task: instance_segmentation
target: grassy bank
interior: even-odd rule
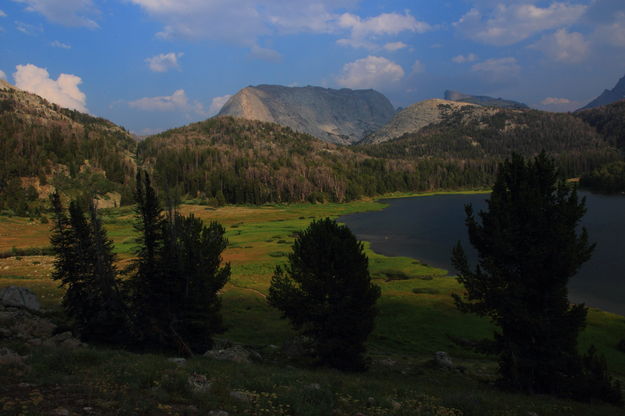
[[[109,398],[102,400],[118,401],[121,387],[129,382],[138,399],[147,392],[153,410],[159,406],[173,406],[163,414],[182,414],[175,401],[186,404],[195,401],[207,409],[219,405],[236,414],[227,398],[213,398],[221,403],[203,402],[181,387],[182,380],[192,372],[201,372],[224,383],[223,389],[241,389],[255,391],[262,402],[262,392],[278,394],[271,405],[290,405],[291,414],[329,415],[325,410],[339,408],[348,415],[360,411],[366,414],[447,414],[443,408],[457,408],[468,414],[526,415],[529,410],[541,415],[572,414],[618,414],[623,409],[599,406],[591,407],[556,399],[503,394],[486,382],[492,379],[495,366],[494,362],[454,343],[452,339],[467,339],[487,336],[492,328],[486,320],[460,313],[454,307],[450,294],[463,291],[447,271],[425,265],[414,259],[402,257],[388,257],[373,253],[365,243],[372,275],[384,294],[379,302],[380,314],[368,344],[369,351],[374,363],[390,358],[398,364],[392,368],[374,364],[371,372],[360,375],[347,375],[325,370],[310,371],[269,364],[244,367],[194,358],[184,369],[176,367],[161,357],[105,350],[70,353],[79,355],[68,360],[83,364],[55,369],[49,368],[59,351],[36,351],[33,358],[42,362],[29,377],[43,377],[47,374],[54,385],[76,385],[78,395],[90,394]],[[371,199],[344,204],[301,204],[252,207],[232,206],[217,208],[195,205],[182,205],[181,212],[201,217],[205,221],[219,221],[225,226],[230,244],[223,257],[232,264],[232,279],[223,292],[223,313],[228,330],[222,337],[246,344],[260,346],[279,344],[293,335],[292,330],[264,300],[275,265],[284,263],[296,232],[304,228],[314,219],[382,209],[386,206]],[[15,285],[30,287],[40,296],[45,306],[57,309],[62,293],[50,279],[53,258],[44,256],[23,256],[0,259],[0,287]],[[625,379],[625,354],[614,347],[625,335],[625,318],[596,310],[590,310],[587,327],[581,337],[582,348],[594,343],[607,358],[610,369],[618,378]],[[49,225],[20,218],[0,218],[0,250],[48,246]],[[106,225],[123,263],[131,258],[134,237],[132,209],[125,209],[103,212]],[[426,364],[436,350],[449,352],[455,361],[468,369],[467,374],[441,373]],[[412,409],[436,396],[440,412],[420,413],[392,410],[391,400],[410,404]],[[302,396],[300,386],[317,382],[323,386]],[[91,391],[100,382],[111,385],[111,394]],[[364,405],[370,396],[376,404]],[[415,195],[391,194],[389,198]],[[115,374],[107,375],[108,365]],[[383,410],[371,410],[378,405]]]

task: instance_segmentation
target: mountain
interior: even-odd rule
[[[289,127],[298,132],[306,133],[330,143],[351,144],[359,141],[367,135],[381,127],[391,119],[395,112],[394,108],[388,99],[379,92],[372,90],[330,89],[318,87],[287,87],[275,85],[261,85],[246,87],[230,98],[220,111],[219,116],[229,116],[275,123]]]
[[[593,127],[612,144],[625,151],[625,100],[621,100],[603,106],[575,111],[574,115]]]
[[[625,76],[620,79],[612,90],[604,90],[602,94],[590,102],[585,106],[579,109],[578,111],[581,110],[599,107],[605,105],[613,103],[617,101],[625,99]]]
[[[56,189],[74,197],[100,195],[104,205],[113,199],[118,205],[122,197],[128,199],[132,194],[131,183],[134,179],[135,163],[133,156],[136,144],[128,131],[107,120],[60,107],[38,96],[19,89],[0,80],[0,182],[0,210],[8,210],[20,214],[37,212],[48,195]]]
[[[400,137],[409,133],[415,133],[429,125],[438,123],[451,116],[459,111],[470,111],[477,114],[484,114],[492,112],[497,110],[486,109],[475,104],[437,99],[428,99],[414,104],[398,112],[391,120],[391,121],[378,130],[361,141],[361,144],[370,144],[386,142]]]
[[[529,108],[526,104],[510,100],[506,100],[501,98],[495,98],[487,96],[478,96],[470,95],[455,91],[450,90],[446,90],[444,94],[445,99],[447,100],[464,102],[493,107],[517,109],[525,109]]]
[[[445,104],[438,104],[442,116],[440,121],[431,123],[412,132],[406,132],[398,138],[375,144],[363,144],[356,147],[370,156],[388,159],[422,161],[430,159],[438,159],[448,161],[461,161],[466,169],[476,175],[492,176],[497,162],[509,157],[514,151],[526,157],[535,156],[543,150],[555,158],[559,166],[567,177],[576,177],[600,166],[621,159],[620,152],[590,125],[574,115],[563,113],[553,113],[534,110],[518,110],[476,106],[450,107]],[[397,131],[396,135],[400,135],[401,131]]]

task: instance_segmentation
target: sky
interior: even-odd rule
[[[35,93],[61,105],[106,118],[141,136],[212,117],[230,96],[248,85],[275,84],[290,86],[314,85],[330,88],[375,89],[386,95],[397,108],[430,98],[442,98],[446,89],[521,101],[535,108],[553,111],[570,111],[581,107],[607,89],[611,89],[625,73],[625,0],[573,0],[549,1],[525,0],[190,0],[0,0],[0,77],[20,88]]]

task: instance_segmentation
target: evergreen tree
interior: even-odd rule
[[[294,242],[288,265],[284,268],[278,267],[272,279],[267,301],[282,312],[284,317],[288,318],[296,329],[302,330],[303,334],[312,339],[312,346],[319,363],[346,370],[362,370],[366,367],[363,355],[365,351],[364,343],[374,326],[374,320],[377,313],[376,302],[380,295],[380,288],[372,284],[368,268],[368,260],[360,243],[346,226],[340,226],[331,218],[312,222],[308,228],[302,232]]]
[[[69,208],[69,217],[65,214],[58,194],[53,194],[52,202],[55,213],[55,221],[51,242],[56,254],[55,266],[52,277],[56,280],[60,280],[66,291],[62,302],[65,310],[74,321],[78,331],[84,340],[109,343],[122,343],[126,341],[127,312],[119,287],[118,273],[115,264],[116,258],[112,251],[113,247],[97,215],[95,207],[91,206],[90,222],[86,217],[83,210],[75,200],[71,202]]]
[[[466,289],[465,298],[454,295],[457,306],[462,310],[489,317],[497,328],[492,349],[499,355],[499,369],[502,385],[520,391],[576,396],[588,379],[584,374],[585,363],[580,358],[577,347],[578,334],[585,325],[587,310],[584,305],[569,305],[567,290],[568,281],[590,257],[594,247],[589,241],[585,228],[578,232],[578,225],[585,212],[584,200],[579,200],[576,191],[561,180],[552,160],[543,153],[532,161],[526,161],[517,154],[500,165],[495,184],[486,210],[479,213],[480,222],[475,216],[470,205],[466,207],[466,222],[471,243],[477,251],[480,264],[474,269],[470,268],[464,251],[459,243],[454,250],[452,260],[458,272],[458,280]],[[607,377],[605,388],[612,391],[614,387]]]

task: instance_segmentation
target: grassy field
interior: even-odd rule
[[[383,295],[379,303],[380,314],[368,344],[369,352],[374,363],[389,358],[412,369],[407,375],[374,366],[371,375],[344,375],[324,370],[317,371],[259,367],[252,369],[237,368],[235,364],[212,363],[217,378],[232,386],[258,392],[270,392],[272,383],[277,386],[323,382],[323,388],[310,393],[310,397],[296,398],[296,393],[285,391],[276,401],[305,409],[294,414],[329,414],[322,411],[314,412],[300,400],[318,401],[320,406],[338,406],[326,403],[331,391],[354,396],[344,400],[347,415],[358,406],[349,400],[367,400],[372,394],[383,410],[362,409],[363,414],[455,414],[436,410],[429,413],[385,413],[392,398],[426,402],[430,396],[442,400],[441,408],[459,408],[466,414],[526,415],[529,410],[540,414],[619,414],[618,409],[600,406],[591,407],[548,398],[508,395],[496,391],[483,381],[493,377],[494,361],[457,345],[450,338],[477,338],[487,336],[492,328],[486,320],[458,312],[453,305],[451,294],[463,291],[448,271],[427,266],[412,258],[379,256],[365,245],[370,261],[370,270]],[[274,267],[285,262],[296,232],[304,228],[314,219],[384,208],[384,204],[373,201],[359,201],[346,204],[284,205],[253,207],[232,206],[217,208],[195,205],[183,205],[180,209],[185,214],[192,214],[206,221],[218,221],[225,226],[230,244],[223,257],[232,264],[232,277],[223,292],[223,313],[228,330],[222,337],[251,345],[279,344],[293,335],[292,329],[264,301]],[[46,307],[57,308],[63,292],[49,279],[53,258],[44,256],[25,256],[0,259],[0,287],[18,285],[33,288]],[[625,318],[596,310],[590,310],[587,328],[581,338],[582,348],[594,344],[606,355],[610,369],[619,379],[625,379],[625,354],[614,347],[625,334]],[[50,225],[26,219],[0,217],[0,253],[17,248],[46,247],[48,243]],[[134,238],[132,210],[126,209],[103,212],[106,225],[121,260],[131,259]],[[448,351],[456,363],[466,366],[474,376],[436,373],[425,365],[435,351]],[[115,359],[122,363],[136,361],[149,367],[158,358],[104,350],[91,372]],[[162,374],[153,376],[162,381],[163,373],[179,378],[178,370],[161,359]],[[62,368],[52,373],[62,378],[65,373],[76,375],[76,370]],[[40,351],[42,363],[48,362],[44,357],[62,352]],[[191,365],[201,368],[210,365],[197,358]],[[139,364],[127,371],[147,371]],[[219,379],[219,373],[230,374]],[[256,372],[246,378],[245,372]]]

